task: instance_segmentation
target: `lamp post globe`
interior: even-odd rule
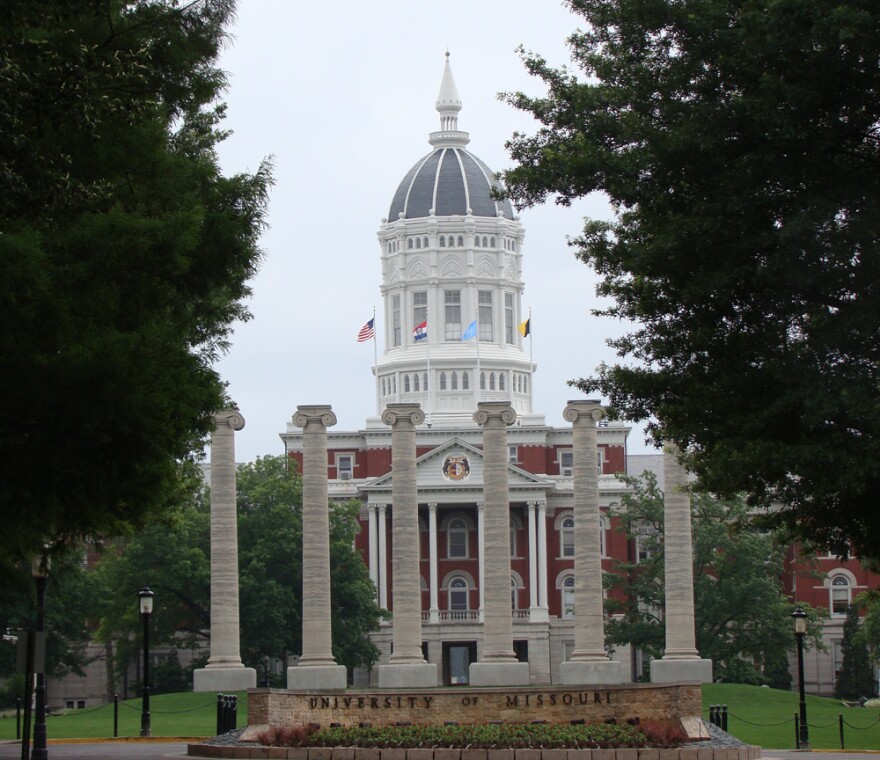
[[[138,592],[139,611],[143,621],[143,673],[141,725],[140,736],[149,737],[151,733],[149,665],[149,623],[153,608],[154,593],[147,586]]]
[[[804,639],[807,629],[807,614],[799,606],[791,615],[793,621],[794,631],[797,643],[798,674],[799,682],[799,720],[798,749],[809,749],[809,730],[807,722],[807,714],[805,696],[804,669]]]

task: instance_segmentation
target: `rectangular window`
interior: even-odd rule
[[[515,325],[514,302],[514,294],[509,292],[504,292],[505,310],[505,342],[508,344],[515,344]]]
[[[428,315],[428,298],[427,291],[417,291],[412,294],[412,314],[413,320],[412,324],[413,328],[427,321]]]
[[[492,291],[481,291],[478,292],[479,314],[479,340],[484,341],[494,341],[493,320],[493,295]]]
[[[337,478],[340,480],[350,480],[353,476],[353,456],[349,454],[337,454],[336,460],[337,468]]]
[[[560,474],[564,476],[572,476],[573,472],[573,452],[570,450],[561,450],[559,453],[559,462]]]
[[[462,332],[461,309],[461,294],[459,290],[453,291],[444,291],[445,313],[445,340],[450,341],[460,341]]]
[[[400,346],[402,342],[401,304],[401,296],[398,294],[392,296],[392,342],[393,346]]]
[[[599,475],[602,475],[603,473],[604,451],[601,448],[597,450],[597,470]]]
[[[512,464],[518,464],[518,446],[514,445],[508,445],[508,462]]]

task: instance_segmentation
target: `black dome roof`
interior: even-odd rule
[[[496,218],[499,214],[510,221],[514,219],[512,207],[508,200],[499,201],[492,197],[492,189],[501,187],[491,170],[479,159],[462,147],[439,147],[415,164],[400,183],[392,201],[388,218],[389,223],[401,218],[410,219],[428,217],[433,208],[433,216],[467,215],[469,210],[475,216]]]

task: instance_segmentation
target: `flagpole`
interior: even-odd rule
[[[373,322],[374,364],[374,376],[376,405],[376,415],[381,417],[379,388],[378,369],[377,337],[376,336],[377,331],[375,323],[376,309],[374,305],[373,310]]]
[[[477,404],[479,404],[481,399],[480,386],[480,336],[479,313],[479,306],[476,310],[475,323],[476,321],[476,386],[477,392],[476,396]]]
[[[428,393],[427,398],[428,402],[427,419],[427,424],[430,429],[431,423],[431,413],[433,408],[434,388],[434,380],[431,375],[430,354],[430,347],[431,333],[428,331],[425,339],[426,345],[427,366],[428,388]],[[426,324],[426,330],[429,330],[429,329]]]

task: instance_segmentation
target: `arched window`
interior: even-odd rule
[[[396,375],[392,375],[391,380],[392,388],[391,393],[396,395],[397,391],[397,379]]]
[[[412,249],[413,247],[413,242],[412,238],[409,238],[407,241],[407,249]]]
[[[450,386],[451,390],[458,390],[458,377],[457,372],[453,371],[450,378]]]
[[[467,580],[460,576],[455,576],[449,581],[448,588],[448,607],[450,611],[467,611],[469,608],[469,590]]]
[[[429,374],[425,373],[423,375],[423,389],[424,391],[428,391],[429,386],[428,375]]]
[[[462,235],[459,235],[457,239],[457,246],[460,247],[464,247],[464,239]]]
[[[575,552],[574,533],[574,518],[571,516],[565,516],[560,524],[560,551],[563,558],[574,557]]]
[[[490,246],[493,248],[497,247],[496,246],[496,240],[495,236],[492,236],[490,239]]]
[[[562,582],[561,590],[562,614],[563,618],[573,618],[575,615],[575,580],[573,575],[567,575]]]
[[[423,239],[423,246],[424,248],[428,248],[429,246],[429,238],[426,236],[424,236]]]
[[[494,372],[490,372],[489,379],[489,390],[495,390],[495,384],[496,386],[495,378],[495,374]]]
[[[443,248],[444,246],[445,248],[445,236],[440,234],[439,239],[439,247]]]
[[[845,616],[851,603],[852,587],[848,578],[844,575],[840,574],[833,577],[830,584],[830,608],[832,616]]]
[[[488,247],[488,239],[485,235],[484,237],[483,235],[482,242],[483,247]]]
[[[410,377],[407,373],[403,376],[404,378],[404,392],[409,394],[410,390]]]
[[[440,373],[439,380],[439,390],[446,390],[447,384],[447,380],[445,371]]]
[[[413,374],[413,389],[415,392],[419,392],[420,388],[419,387],[420,382],[418,373]]]
[[[464,519],[460,518],[453,518],[449,523],[447,527],[447,554],[448,558],[468,558],[468,526]]]
[[[481,390],[485,390],[486,388],[486,379],[485,372],[481,372],[480,375],[480,381],[479,385]]]
[[[505,377],[504,373],[499,373],[499,379],[498,377],[499,385],[499,390],[502,390],[501,391],[505,390]]]
[[[416,238],[415,243],[415,248],[417,249],[421,249],[422,247],[422,243],[421,238]]]
[[[469,377],[468,372],[462,372],[462,390],[469,390]]]

